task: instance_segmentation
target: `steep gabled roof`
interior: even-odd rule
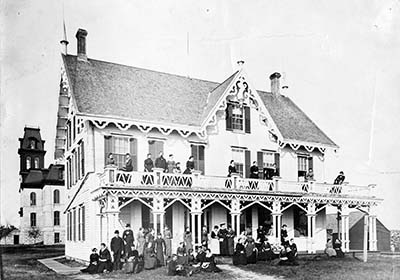
[[[285,140],[287,140],[316,143],[337,147],[337,145],[313,122],[291,99],[283,95],[278,95],[262,91],[257,91],[264,102],[267,109]]]
[[[77,56],[63,55],[64,62],[78,109],[82,113],[150,122],[172,124],[178,124],[196,127],[200,127],[214,107],[218,105],[218,101],[236,76],[237,71],[223,82],[219,83],[196,79],[134,67],[91,59],[86,62],[77,60]],[[335,143],[319,129],[311,119],[287,97],[262,91],[258,92],[277,127],[285,140],[315,143],[336,147]]]

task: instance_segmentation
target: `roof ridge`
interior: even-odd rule
[[[92,61],[101,62],[99,63],[113,64],[113,65],[126,67],[133,68],[140,70],[143,70],[157,73],[162,74],[174,76],[182,78],[191,80],[195,80],[203,82],[214,83],[219,85],[219,82],[213,81],[197,78],[193,78],[186,76],[185,76],[178,74],[169,73],[146,68],[129,65],[115,62],[111,62],[103,60],[94,59],[92,58],[88,58],[88,62]],[[78,58],[76,57],[78,56],[69,54],[67,55],[61,54],[64,56],[68,56]],[[78,62],[77,60],[77,66],[78,64],[79,60]],[[85,63],[87,62],[82,62]]]

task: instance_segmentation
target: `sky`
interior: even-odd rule
[[[399,134],[396,128],[400,122],[400,68],[398,64],[400,58],[400,1],[347,0],[331,1],[227,1],[136,1],[119,0],[107,1],[53,1],[2,0],[0,6],[0,54],[1,58],[0,79],[0,136],[1,141],[0,176],[1,223],[19,225],[19,175],[18,138],[23,136],[24,125],[40,126],[46,149],[46,167],[53,162],[61,56],[62,22],[64,16],[69,43],[68,53],[76,54],[76,32],[79,27],[88,30],[87,45],[87,57],[214,81],[222,82],[236,70],[236,61],[243,60],[251,83],[260,90],[270,90],[269,75],[276,71],[284,73],[289,87],[287,94],[340,148],[338,153],[328,153],[326,176],[328,182],[333,181],[339,170],[343,170],[350,184],[377,184],[376,193],[384,200],[378,209],[378,218],[390,229],[400,229],[400,219],[394,214],[399,212],[400,165]]]

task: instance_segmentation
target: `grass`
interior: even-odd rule
[[[368,262],[366,263],[352,257],[348,256],[342,259],[328,259],[324,257],[318,259],[308,258],[299,258],[299,266],[275,266],[258,263],[258,264],[241,267],[242,269],[252,271],[260,274],[274,276],[277,278],[281,277],[285,279],[305,279],[309,280],[313,279],[326,280],[342,280],[349,280],[388,279],[392,280],[396,279],[400,279],[400,257],[372,255],[368,257]]]
[[[9,248],[2,254],[4,279],[13,279],[48,280],[52,279],[57,280],[65,279],[65,276],[58,275],[37,261],[37,259],[40,259],[64,255],[64,248],[60,247],[22,247],[20,248],[16,247],[14,248]]]

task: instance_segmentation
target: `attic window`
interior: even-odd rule
[[[246,106],[242,106],[237,103],[236,103],[230,102],[232,103],[228,103],[226,111],[226,130],[243,132],[248,133],[250,133],[250,107]]]

